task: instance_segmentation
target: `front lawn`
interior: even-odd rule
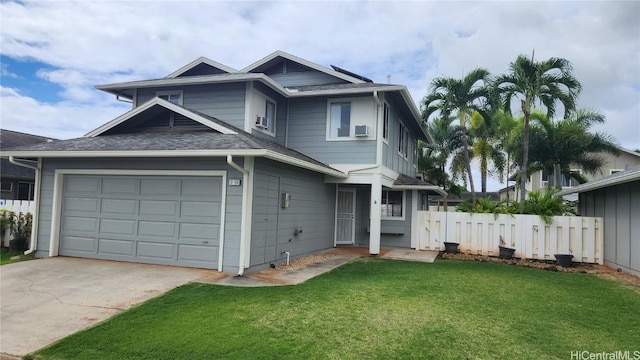
[[[35,357],[45,359],[432,359],[441,358],[516,359],[571,358],[571,351],[610,352],[640,350],[640,294],[629,287],[591,275],[551,272],[502,264],[443,260],[430,264],[365,258],[341,267],[300,285],[279,287],[247,288],[192,283],[178,288],[119,315],[97,326],[73,335],[37,352]]]

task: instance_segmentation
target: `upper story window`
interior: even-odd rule
[[[404,191],[397,191],[383,190],[382,194],[381,205],[381,217],[384,219],[404,219]]]
[[[408,157],[409,138],[409,134],[408,129],[404,126],[402,122],[399,121],[398,145],[398,152],[403,158],[407,159]]]
[[[183,105],[183,92],[181,91],[163,91],[155,93],[157,94],[155,95],[160,98],[175,104],[179,105]]]
[[[350,137],[351,121],[351,102],[334,102],[330,103],[329,126],[329,137],[334,138],[346,137]]]
[[[259,117],[256,121],[256,127],[273,135],[275,134],[276,112],[276,103],[272,101],[267,99],[265,102],[265,106],[264,117]]]
[[[542,187],[547,187],[550,183],[553,188],[554,180],[554,174],[552,173],[548,174],[546,170],[542,170],[541,183]],[[562,188],[573,187],[578,186],[579,182],[573,178],[568,177],[561,175]],[[570,169],[571,173],[581,174],[581,169]]]
[[[389,107],[386,102],[385,104],[384,102],[383,111],[383,138],[387,143],[389,139],[389,123],[390,111]]]

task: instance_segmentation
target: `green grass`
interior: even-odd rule
[[[244,288],[192,283],[173,290],[94,327],[73,335],[35,353],[36,358],[51,359],[425,359],[433,358],[516,359],[571,359],[571,351],[611,352],[619,350],[640,351],[640,294],[628,287],[590,275],[551,272],[502,264],[443,260],[430,264],[371,259],[361,259],[299,285],[282,287]]]
[[[11,260],[11,257],[20,255],[24,252],[20,251],[11,251],[10,252],[8,248],[2,248],[0,252],[0,266],[16,262],[27,260],[28,259],[21,259]]]

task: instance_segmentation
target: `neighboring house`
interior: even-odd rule
[[[300,256],[342,244],[368,246],[370,254],[379,254],[380,246],[413,248],[417,247],[417,210],[426,209],[429,194],[446,194],[441,188],[415,179],[417,140],[430,141],[423,129],[420,114],[405,86],[378,83],[335,66],[329,69],[279,50],[239,71],[202,57],[160,79],[102,85],[96,87],[132,104],[132,109],[81,138],[24,147],[3,154],[40,162],[37,225],[34,237],[36,257],[61,255],[218,269],[219,271],[239,273],[261,269],[286,258]]]
[[[9,159],[3,158],[0,161],[0,199],[7,200],[34,200],[35,176],[35,171],[29,168],[16,165],[10,163]],[[54,141],[54,139],[35,135],[18,132],[5,129],[0,129],[0,150],[3,151],[6,149],[14,147]]]
[[[562,191],[557,196],[563,196],[575,193],[579,194],[579,213],[583,216],[589,216],[602,217],[604,222],[604,254],[605,264],[631,273],[640,276],[640,165],[627,170]]]
[[[620,172],[635,166],[640,165],[640,153],[619,147],[620,154],[618,156],[604,152],[597,155],[605,159],[605,164],[602,170],[594,175],[577,168],[571,170],[580,173],[587,179],[588,183],[606,176]],[[549,179],[553,177],[553,173],[549,174],[545,171],[539,171],[532,174],[526,184],[527,193],[529,192],[547,188]],[[508,193],[510,199],[519,199],[519,183],[514,187],[509,187],[499,190],[501,198],[506,198]],[[563,185],[563,189],[568,189],[580,185],[575,179],[569,179],[562,176]],[[513,181],[517,180],[513,176],[508,180]]]

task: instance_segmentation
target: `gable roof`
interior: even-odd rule
[[[168,75],[164,78],[174,78],[179,77],[189,71],[194,69],[199,66],[205,65],[218,70],[223,73],[237,73],[238,71],[230,67],[210,59],[202,56],[197,59],[182,67]]]
[[[595,180],[579,185],[575,187],[558,192],[555,196],[562,196],[574,193],[580,193],[590,191],[638,180],[640,180],[640,165],[621,172],[620,172]]]
[[[224,134],[234,134],[238,133],[222,122],[218,121],[212,121],[211,118],[200,113],[194,112],[183,107],[160,98],[156,97],[129,111],[107,123],[93,130],[85,135],[87,137],[95,137],[100,135],[115,127],[144,113],[155,107],[161,107],[189,118],[211,129]]]
[[[80,138],[21,146],[2,152],[2,158],[12,156],[27,158],[139,157],[200,157],[253,156],[266,158],[335,177],[346,178],[346,174],[297,151],[251,134],[211,116],[174,104],[159,98],[155,98],[128,112]],[[180,114],[209,128],[211,130],[171,131],[133,133],[108,135],[107,131],[146,112],[154,112],[154,108],[163,108]]]
[[[324,67],[320,65],[285,52],[280,50],[278,50],[257,61],[241,70],[240,71],[245,73],[254,72],[259,72],[274,65],[283,59],[291,61],[332,76],[352,83],[363,83],[364,81],[358,78]]]

